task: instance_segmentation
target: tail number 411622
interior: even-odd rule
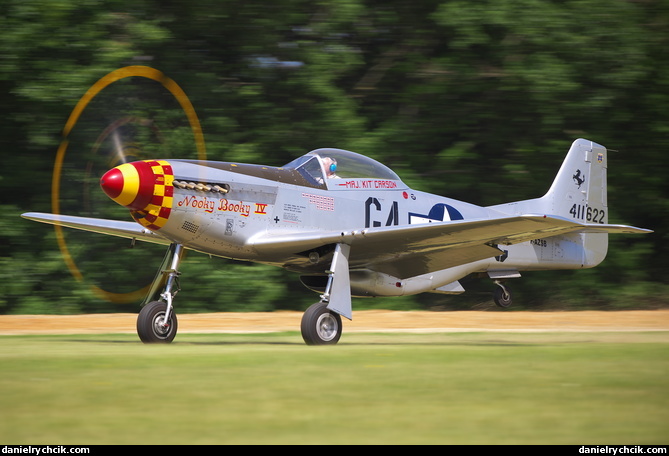
[[[597,223],[603,224],[605,219],[605,210],[601,209],[593,208],[586,205],[574,204],[571,208],[569,212],[572,217],[576,219],[584,219],[588,222]]]

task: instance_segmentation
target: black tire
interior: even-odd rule
[[[323,302],[318,302],[309,307],[303,315],[301,322],[301,331],[303,339],[307,345],[332,345],[337,344],[341,336],[343,327],[340,315],[327,309],[327,303]]]
[[[176,336],[178,325],[176,314],[172,311],[167,328],[163,328],[161,324],[167,309],[167,304],[161,301],[154,301],[145,305],[139,313],[137,321],[137,332],[141,341],[145,343],[171,343]]]
[[[504,289],[498,285],[493,292],[493,298],[496,305],[503,308],[508,308],[512,303],[512,298],[510,289],[506,285]]]

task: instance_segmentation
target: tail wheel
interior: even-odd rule
[[[341,336],[343,327],[340,315],[327,309],[327,303],[323,302],[319,302],[309,307],[304,314],[301,323],[301,330],[303,339],[307,345],[333,345],[337,343]]]
[[[176,315],[172,312],[166,325],[163,322],[167,308],[167,304],[161,301],[153,301],[144,306],[138,315],[137,324],[137,332],[141,341],[145,343],[171,343],[176,336],[178,324]]]
[[[498,284],[493,293],[493,298],[495,303],[500,307],[505,308],[509,307],[512,303],[512,299],[511,292],[507,286],[503,286]]]

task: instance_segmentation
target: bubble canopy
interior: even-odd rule
[[[346,179],[366,178],[373,179],[395,180],[399,181],[401,179],[391,169],[377,161],[368,157],[349,151],[331,148],[320,148],[312,151],[298,158],[283,166],[283,168],[288,168],[297,169],[308,174],[316,179],[322,179],[323,176]]]

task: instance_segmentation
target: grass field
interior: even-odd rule
[[[9,444],[665,444],[669,443],[669,332],[529,333],[349,334],[335,347],[305,347],[298,333],[180,335],[171,346],[142,345],[135,335],[92,335],[0,336],[0,443]]]

